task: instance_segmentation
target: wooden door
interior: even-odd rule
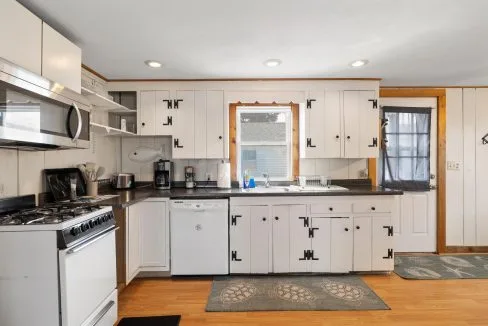
[[[232,206],[230,210],[229,225],[229,234],[230,248],[229,252],[230,270],[230,274],[242,273],[246,274],[250,273],[251,262],[250,257],[251,249],[250,251],[251,229],[250,210],[250,206]]]
[[[139,126],[138,130],[138,134],[145,136],[151,135],[155,135],[156,117],[156,91],[140,91],[140,105],[138,121]]]
[[[207,96],[206,91],[195,91],[194,125],[194,157],[197,159],[206,159],[207,155]]]
[[[372,217],[371,221],[372,233],[372,250],[371,254],[372,258],[372,270],[377,271],[391,271],[394,269],[393,242],[394,238],[393,233],[391,217],[387,216],[381,217]]]
[[[350,218],[331,218],[331,273],[347,273],[351,271],[353,262],[353,233],[352,228],[353,224]]]
[[[304,252],[311,250],[311,240],[308,233],[309,229],[311,226],[311,219],[308,215],[306,205],[292,205],[290,208],[290,272],[294,273],[303,272],[309,272],[311,269],[310,261],[302,258],[304,258]]]
[[[126,261],[127,264],[126,283],[127,286],[137,274],[141,264],[140,223],[139,208],[139,204],[135,204],[128,208],[128,213],[126,219],[126,223],[127,229],[126,233],[127,245],[126,255],[127,253]]]
[[[315,260],[311,260],[311,271],[315,273],[331,273],[331,218],[312,218],[313,237],[311,247],[313,251]]]
[[[372,267],[372,236],[371,221],[371,217],[354,217],[353,238],[353,271],[371,271]]]
[[[250,218],[251,222],[250,233],[250,272],[253,273],[265,274],[269,272],[269,237],[270,233],[269,226],[269,210],[268,206],[250,206]]]
[[[272,225],[272,248],[273,270],[274,273],[286,273],[290,272],[290,205],[277,205],[272,207],[271,221]]]
[[[173,108],[173,102],[170,96],[170,92],[167,90],[160,90],[155,92],[155,134],[168,136],[172,135],[174,130],[175,116]],[[141,112],[142,110],[142,99],[141,101]]]
[[[207,150],[206,157],[208,159],[220,159],[224,158],[224,91],[216,90],[214,91],[207,91],[207,96],[206,131],[206,146]]]
[[[359,127],[359,157],[364,158],[375,158],[379,156],[379,124],[380,114],[378,102],[375,96],[375,91],[359,91],[358,93]]]
[[[173,159],[194,159],[194,149],[195,141],[194,137],[195,133],[194,128],[195,125],[194,120],[194,101],[195,91],[176,91],[175,94],[173,107],[176,116],[175,127],[173,134]]]
[[[142,202],[138,204],[138,212],[140,219],[141,251],[141,267],[165,267],[167,263],[167,257],[168,253],[166,251],[167,234],[166,225],[166,202]]]
[[[305,158],[323,158],[325,154],[325,149],[324,145],[325,137],[325,131],[324,124],[325,120],[324,99],[324,91],[313,91],[309,93],[309,100],[315,100],[308,103],[305,109],[305,133],[306,137],[305,144]]]
[[[324,157],[329,158],[340,158],[342,155],[343,140],[342,129],[342,121],[341,98],[342,93],[339,91],[325,91],[325,103],[324,107],[325,111],[325,120],[323,128],[325,132],[324,147]]]

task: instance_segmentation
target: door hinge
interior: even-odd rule
[[[311,148],[315,148],[316,146],[317,145],[312,145],[312,140],[311,138],[307,138],[306,146]]]
[[[304,227],[307,227],[308,229],[309,225],[309,217],[299,217],[299,219],[303,219]]]
[[[382,258],[385,259],[393,259],[393,249],[389,248],[387,252],[387,256],[383,256]]]
[[[173,107],[172,100],[163,100],[163,103],[164,101],[167,105],[167,109],[172,109]]]
[[[314,251],[312,250],[306,250],[302,251],[304,252],[303,258],[299,258],[299,261],[310,260],[319,260],[319,258],[315,258],[314,255]]]
[[[312,102],[314,102],[317,100],[315,99],[307,99],[306,103],[306,107],[307,109],[311,109],[312,107]]]
[[[179,145],[179,140],[180,139],[176,138],[174,140],[174,148],[182,148],[185,146]]]
[[[241,215],[231,215],[231,225],[236,225],[237,221],[237,218],[241,218],[243,216]]]
[[[234,261],[242,261],[242,259],[237,258],[237,251],[231,251],[231,260]]]
[[[372,141],[372,144],[370,145],[367,146],[369,147],[377,147],[378,145],[378,140],[375,136]]]
[[[319,228],[309,228],[309,238],[314,238],[314,234],[315,230],[319,230]]]
[[[165,123],[162,124],[166,126],[172,125],[172,116],[167,116],[167,122]]]
[[[393,233],[393,226],[383,226],[384,229],[387,229],[387,236],[391,236],[395,235]]]
[[[179,102],[183,102],[183,99],[174,99],[173,102],[174,109],[178,109],[179,107]]]
[[[378,108],[378,103],[377,99],[369,99],[368,101],[372,102],[373,106],[373,108],[377,108],[376,109]]]

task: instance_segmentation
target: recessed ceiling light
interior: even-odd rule
[[[147,60],[146,59],[145,64],[148,66],[152,68],[161,68],[162,66],[162,64],[160,62],[152,60]]]
[[[370,61],[366,60],[356,60],[352,62],[351,61],[350,66],[355,67],[360,67],[365,65]]]
[[[265,61],[264,64],[265,65],[268,67],[276,67],[282,64],[282,61],[279,59],[269,59]]]

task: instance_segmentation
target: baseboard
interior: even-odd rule
[[[445,252],[443,253],[488,253],[488,246],[447,246]]]

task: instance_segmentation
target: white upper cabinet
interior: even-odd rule
[[[344,143],[344,153],[343,157],[348,158],[360,158],[377,157],[379,154],[379,111],[374,91],[344,91],[344,134],[345,138]]]
[[[220,159],[224,157],[224,92],[220,90],[216,90],[214,91],[207,91],[206,106],[206,158],[211,159]],[[200,123],[200,120],[195,119],[196,125]]]
[[[71,89],[76,92],[81,93],[81,49],[67,39],[48,25],[43,22],[42,27],[42,75],[47,78]]]
[[[151,135],[155,135],[155,130],[157,122],[155,118],[156,100],[156,91],[140,91],[140,106],[138,120],[139,127],[138,130],[138,134],[144,136]]]
[[[341,91],[325,91],[325,121],[322,127],[325,133],[324,146],[324,158],[337,158],[342,157],[342,150],[343,136],[341,132],[342,128],[341,96]]]
[[[152,134],[159,135],[163,135],[168,136],[173,134],[174,126],[174,117],[173,102],[170,96],[170,92],[166,90],[155,91],[155,129]],[[146,108],[149,112],[153,109],[150,105]],[[151,112],[146,113],[151,115]]]
[[[194,138],[195,132],[194,128],[195,124],[194,118],[195,100],[195,91],[176,91],[175,94],[173,106],[174,117],[173,124],[174,129],[173,134],[173,152],[172,159],[193,159],[195,156],[194,149],[195,151],[195,140]]]
[[[15,0],[2,0],[0,14],[0,57],[1,57],[37,74],[41,75],[41,63],[42,21]]]
[[[325,157],[325,148],[324,144],[325,140],[324,124],[325,120],[324,91],[309,92],[309,98],[307,101],[305,111],[305,125],[306,129],[305,133],[306,137],[305,142],[305,158],[321,158]]]
[[[194,121],[194,139],[195,144],[194,157],[197,158],[206,158],[207,154],[207,93],[204,91],[195,91],[195,98]]]

